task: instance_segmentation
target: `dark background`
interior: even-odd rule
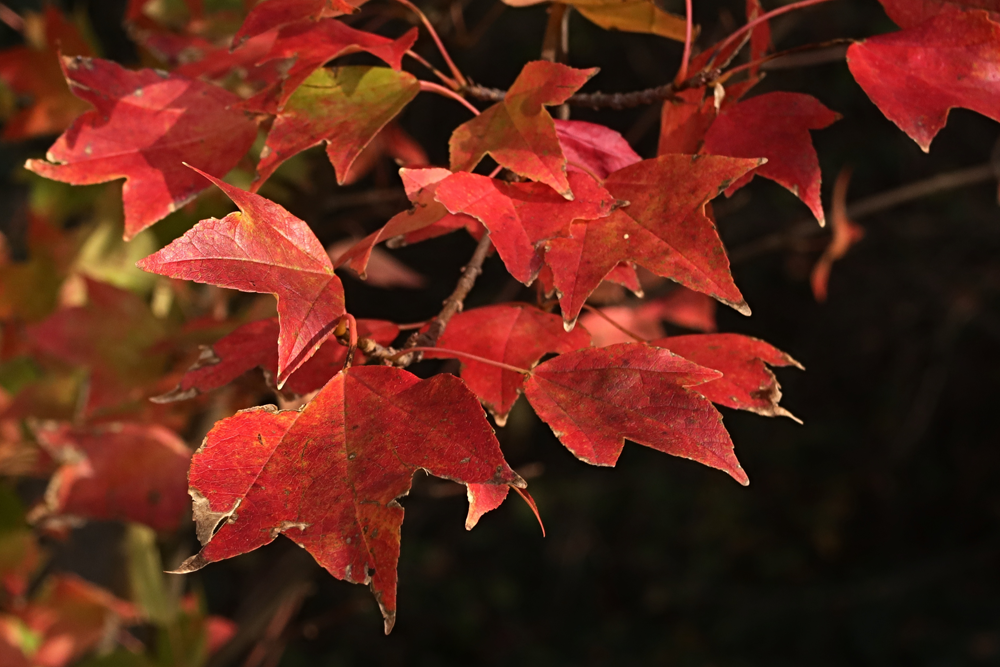
[[[827,304],[814,302],[807,277],[827,237],[785,233],[809,217],[803,204],[773,182],[758,180],[718,208],[720,232],[734,258],[733,275],[755,313],[750,319],[720,308],[720,330],[761,336],[799,359],[808,371],[779,370],[786,406],[806,424],[722,410],[752,486],[744,489],[719,472],[628,443],[616,469],[596,469],[574,459],[522,401],[499,436],[510,463],[535,473],[530,482],[549,534],[544,540],[527,508],[514,498],[468,533],[463,528],[466,501],[451,485],[422,477],[405,503],[398,623],[388,638],[369,590],[332,579],[286,539],[237,559],[213,565],[190,578],[206,592],[211,611],[244,621],[242,640],[254,640],[279,604],[305,583],[311,592],[286,632],[282,666],[333,665],[927,665],[1000,664],[999,443],[995,423],[1000,333],[1000,237],[996,183],[985,183],[918,199],[860,220],[867,235],[834,269]],[[772,71],[756,91],[785,90],[812,93],[845,119],[813,135],[828,186],[846,164],[855,169],[849,202],[944,172],[989,162],[1000,127],[977,114],[957,109],[927,156],[869,102],[840,59]],[[526,61],[539,57],[546,8],[496,10],[491,0],[471,0],[463,11],[468,26],[496,19],[474,44],[465,46],[445,19],[441,31],[464,73],[481,84],[506,88]],[[654,37],[601,31],[576,15],[571,18],[569,65],[603,68],[586,90],[627,91],[665,83],[674,76],[682,46]],[[388,293],[348,280],[348,301],[354,314],[412,321],[433,315],[475,245],[461,234],[398,251],[397,256],[432,280],[425,292]],[[310,179],[283,202],[328,241],[379,226],[405,203],[345,206],[344,194],[396,183],[375,177],[338,191],[329,165],[317,150]],[[843,0],[778,19],[773,26],[778,49],[840,37],[864,37],[895,29],[875,0]],[[59,565],[118,587],[114,525],[82,529],[58,552]],[[468,113],[443,97],[420,96],[402,116],[402,125],[424,145],[435,163],[445,165],[448,134]],[[131,64],[137,57],[119,24],[124,1],[75,2],[88,13],[107,56]],[[623,132],[644,157],[655,156],[657,115],[641,110],[574,113],[573,118],[601,122]],[[742,2],[696,1],[703,48],[744,20]],[[495,258],[469,300],[474,305],[518,296]],[[11,176],[24,157],[42,153],[49,141],[0,146],[0,161]],[[217,663],[242,664],[238,649],[221,654]],[[408,24],[392,19],[381,32],[399,35]],[[433,45],[424,37],[417,50],[437,63]],[[448,5],[427,2],[430,15],[444,19]],[[755,241],[775,234],[780,242],[761,248]],[[15,43],[15,33],[2,27],[5,43]]]

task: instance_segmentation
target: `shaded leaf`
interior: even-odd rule
[[[525,385],[525,394],[540,418],[548,424],[559,439],[577,458],[594,465],[614,466],[627,439],[672,455],[690,459],[726,472],[743,485],[748,484],[748,478],[734,455],[732,443],[723,425],[721,416],[711,403],[691,388],[720,377],[720,372],[704,368],[664,350],[637,343],[627,343],[601,348],[592,348],[558,356],[536,367]]]
[[[163,249],[139,262],[138,267],[153,273],[250,292],[269,293],[277,297],[279,323],[277,384],[279,389],[292,373],[315,353],[345,312],[343,287],[325,250],[306,223],[271,201],[227,184],[207,174],[201,174],[219,187],[241,209],[220,220],[213,218],[204,220]]]
[[[533,61],[525,66],[507,92],[505,99],[455,129],[449,141],[452,171],[472,171],[488,153],[499,164],[524,177],[549,185],[565,198],[573,198],[566,174],[566,160],[561,150],[553,119],[544,107],[562,103],[596,73],[596,69],[581,70],[546,61]]]
[[[408,493],[412,475],[418,468],[458,482],[525,486],[523,481],[507,466],[479,403],[459,379],[445,374],[423,381],[404,370],[382,366],[353,367],[335,376],[301,412],[277,412],[270,408],[249,409],[217,424],[193,459],[190,478],[198,535],[204,548],[181,566],[180,571],[193,571],[211,562],[249,552],[274,540],[281,532],[307,550],[337,579],[370,584],[383,612],[387,633],[393,626],[396,610],[396,568],[403,511],[396,499]]]
[[[126,241],[193,199],[206,185],[200,177],[182,164],[186,162],[212,173],[226,174],[240,161],[257,136],[256,123],[241,112],[228,109],[240,99],[222,88],[203,82],[149,70],[129,71],[110,61],[85,58],[63,58],[63,68],[74,94],[97,107],[79,117],[48,151],[46,160],[29,160],[25,166],[41,176],[77,185],[99,183],[126,178],[122,193],[125,212],[125,237]]]
[[[665,12],[652,0],[568,0],[564,3],[577,9],[583,16],[604,29],[640,33],[648,33],[683,42],[685,38],[686,21],[684,17]],[[539,4],[545,0],[504,0],[505,4],[516,7],[521,7]]]
[[[233,38],[233,46],[240,46],[248,39],[276,28],[307,19],[317,20],[321,18],[337,16],[354,12],[366,0],[265,0],[254,6]]]
[[[599,179],[604,179],[613,172],[642,160],[620,133],[602,125],[581,121],[572,121],[555,119],[556,132],[569,170],[583,171]]]

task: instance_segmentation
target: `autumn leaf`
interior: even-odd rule
[[[548,424],[560,441],[579,459],[594,465],[614,466],[626,439],[672,455],[690,459],[724,471],[742,484],[748,484],[748,478],[734,455],[732,443],[717,410],[695,388],[721,376],[719,372],[695,364],[664,350],[637,343],[625,343],[607,347],[582,350],[561,355],[536,367],[525,384],[525,394],[538,416]]]
[[[74,94],[94,105],[95,110],[85,113],[50,147],[46,160],[28,160],[25,167],[41,176],[77,185],[101,183],[125,177],[122,193],[125,212],[125,240],[129,239],[193,199],[206,186],[202,178],[182,164],[186,162],[212,173],[226,174],[242,159],[257,135],[256,123],[243,113],[228,109],[240,99],[218,86],[152,70],[129,71],[110,61],[86,58],[63,58],[63,70]]]
[[[567,182],[576,197],[570,202],[560,196],[547,185],[540,183],[510,183],[480,175],[461,172],[450,176],[437,185],[435,196],[452,214],[464,214],[476,218],[490,231],[490,237],[509,273],[516,279],[527,285],[536,278],[543,261],[536,248],[541,242],[555,237],[568,235],[571,223],[576,220],[594,220],[607,217],[617,203],[610,193],[595,182],[593,178],[580,172],[571,173]]]
[[[629,32],[652,34],[683,42],[685,38],[686,18],[663,11],[654,0],[567,0],[565,4],[572,6],[593,23],[607,30],[619,30]],[[546,0],[504,0],[505,4],[516,7],[523,7],[538,4]]]
[[[54,226],[43,217],[28,212],[26,236],[28,257],[23,259],[13,256],[16,251],[6,239],[0,242],[0,318],[5,319],[19,318],[27,321],[37,321],[49,315],[58,305],[58,293],[69,270],[78,245],[78,240]],[[29,284],[31,289],[24,289]]]
[[[535,60],[527,64],[507,92],[505,98],[476,117],[455,129],[450,140],[451,170],[456,171],[472,171],[487,154],[501,165],[526,178],[547,184],[568,200],[573,197],[566,175],[566,160],[561,149],[553,120],[545,107],[562,103],[596,73],[597,69],[578,70],[561,64]]]
[[[759,339],[737,334],[722,333],[718,334],[699,334],[670,337],[652,341],[652,345],[667,349],[701,366],[721,372],[723,377],[699,385],[692,389],[714,403],[736,409],[746,410],[766,416],[784,416],[800,422],[795,416],[779,405],[781,397],[780,385],[767,365],[780,367],[791,366],[804,370],[801,364],[787,354]]]
[[[359,181],[378,166],[384,158],[388,157],[399,167],[414,169],[430,166],[430,160],[422,146],[395,121],[390,121],[375,136],[358,156],[350,168],[342,184],[349,185]]]
[[[821,174],[818,160],[809,131],[827,127],[840,117],[811,96],[798,93],[772,92],[751,98],[722,110],[708,129],[702,151],[709,154],[748,158],[757,157],[767,158],[767,163],[731,184],[726,191],[727,197],[751,181],[755,175],[774,180],[800,198],[810,209],[821,225],[825,225],[825,217],[821,200]]]
[[[602,181],[613,172],[642,160],[620,133],[602,125],[581,121],[555,120],[555,125],[560,146],[567,161],[567,170],[572,171],[582,171]]]
[[[343,287],[325,250],[307,224],[273,202],[225,183],[203,172],[198,172],[221,189],[241,209],[220,220],[213,218],[201,221],[190,230],[163,249],[137,263],[140,268],[153,273],[249,292],[270,293],[277,297],[280,328],[278,343],[277,385],[280,389],[290,375],[315,353],[345,312]]]
[[[233,38],[234,48],[243,44],[246,40],[276,28],[307,19],[317,20],[321,18],[337,16],[354,12],[366,0],[264,0],[254,6]]]
[[[849,169],[843,169],[839,175],[834,187],[831,210],[832,226],[832,238],[814,267],[810,279],[812,290],[817,301],[822,302],[826,300],[829,278],[833,264],[844,256],[852,246],[864,237],[864,229],[850,220],[847,216],[846,195],[851,173]]]
[[[569,333],[564,331],[560,317],[526,304],[509,303],[473,309],[455,315],[437,343],[439,347],[463,352],[518,368],[531,369],[545,354],[570,352],[590,345],[590,334],[580,326]],[[494,417],[498,425],[503,426],[514,403],[522,391],[525,379],[523,374],[464,357],[459,357],[462,363],[461,376]],[[434,352],[424,352],[425,358],[449,358],[448,351]]]
[[[273,376],[277,376],[279,327],[278,318],[267,318],[242,325],[210,347],[203,347],[200,357],[187,371],[178,386],[169,393],[152,399],[157,402],[185,400],[228,384],[249,370],[260,367]],[[348,349],[335,340],[327,339],[312,357],[290,376],[284,387],[285,391],[294,394],[305,395],[320,388],[342,369]],[[368,337],[383,345],[388,345],[398,336],[399,330],[397,326],[387,321],[358,319],[358,336]],[[358,350],[355,354],[355,363],[361,365],[366,357]]]
[[[675,153],[682,154],[696,154],[700,152],[705,136],[717,114],[712,96],[706,97],[704,87],[683,90],[673,97],[664,101],[661,111],[660,134],[657,151],[659,155]]]
[[[353,53],[366,52],[386,62],[393,70],[400,70],[403,56],[413,45],[419,33],[415,27],[396,40],[352,28],[335,19],[322,19],[316,22],[306,21],[290,24],[280,29],[269,51],[257,61],[257,66],[262,68],[275,79],[262,91],[243,103],[243,108],[252,111],[271,114],[280,112],[293,94],[310,76],[330,60]]]
[[[926,20],[946,11],[961,9],[973,10],[978,9],[987,10],[991,13],[991,17],[995,22],[1000,16],[1000,0],[879,0],[886,12],[894,22],[902,28],[908,28],[916,26]]]
[[[185,479],[191,452],[175,433],[159,425],[114,422],[86,427],[74,427],[67,424],[44,423],[34,432],[41,444],[61,464],[50,481],[43,505],[32,511],[32,519],[49,521],[66,517],[140,522],[156,530],[169,531],[177,529],[188,508]]]
[[[75,25],[52,5],[47,5],[40,19],[44,24],[44,45],[19,46],[0,51],[0,79],[18,96],[29,100],[28,105],[6,120],[2,137],[6,140],[15,140],[60,132],[70,125],[77,116],[89,108],[86,102],[71,93],[60,67],[59,54],[89,56],[91,50]]]
[[[657,274],[714,297],[747,315],[749,309],[731,277],[727,258],[713,222],[705,215],[705,204],[724,190],[731,182],[763,163],[759,160],[711,156],[691,156],[670,154],[637,163],[611,174],[603,185],[617,200],[630,203],[615,209],[609,217],[592,222],[574,222],[570,238],[556,238],[546,243],[545,263],[552,269],[554,285],[559,293],[564,320],[569,324],[574,322],[588,296],[620,261],[633,261]]]
[[[373,248],[379,243],[400,237],[407,243],[413,243],[448,233],[464,227],[474,234],[482,229],[482,225],[473,217],[463,214],[451,214],[444,205],[436,200],[436,190],[440,183],[452,175],[451,171],[441,168],[403,169],[399,170],[407,196],[413,204],[411,208],[394,216],[385,225],[343,252],[334,262],[336,267],[347,266],[365,280]]]
[[[419,92],[419,81],[411,74],[382,67],[349,66],[331,70],[321,69],[310,75],[288,100],[274,122],[262,152],[253,187],[255,191],[285,160],[306,149],[325,142],[327,154],[335,169],[339,183],[344,183],[355,160],[385,125],[401,111]]]
[[[353,367],[335,376],[301,412],[276,412],[272,407],[246,410],[217,424],[194,457],[189,477],[198,537],[204,548],[180,567],[178,572],[192,572],[209,563],[248,552],[269,543],[282,533],[310,552],[319,564],[340,580],[370,584],[383,613],[387,633],[393,627],[396,611],[396,575],[403,510],[396,499],[408,493],[413,473],[419,469],[465,484],[526,485],[505,463],[497,441],[476,398],[457,377],[442,374],[424,381],[402,369],[380,366]]]
[[[847,54],[848,65],[856,81],[887,118],[893,122],[927,152],[934,137],[945,126],[950,109],[958,107],[970,109],[995,120],[1000,120],[1000,82],[994,74],[1000,65],[1000,24],[992,22],[985,11],[961,11],[952,9],[943,12],[918,25],[893,33],[878,36],[850,45]]]
[[[589,311],[581,316],[580,323],[591,333],[595,346],[601,347],[635,340],[633,334],[645,341],[662,338],[665,334],[661,321],[698,331],[716,331],[715,315],[716,301],[705,295],[679,286],[662,297],[642,302],[636,306],[608,306],[600,309],[601,314]]]
[[[427,278],[410,267],[382,248],[373,247],[367,258],[365,268],[366,274],[364,278],[368,285],[384,289],[402,288],[407,289],[420,289],[427,285]],[[332,259],[338,259],[345,253],[353,249],[361,241],[355,237],[348,237],[331,245],[327,248],[328,254]]]

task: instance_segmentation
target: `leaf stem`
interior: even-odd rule
[[[414,352],[432,352],[441,354],[449,357],[466,358],[482,363],[490,365],[506,370],[526,375],[530,375],[531,371],[476,355],[456,350],[446,348],[422,346],[413,346],[400,351],[388,359],[394,360]]]
[[[428,69],[444,83],[454,90],[458,90],[460,87],[456,81],[439,70],[417,53],[412,50],[407,50],[405,54],[409,56],[421,64]]]
[[[418,7],[408,0],[395,0],[412,11],[417,14],[433,39],[438,49],[448,66],[457,85],[456,90],[466,86],[467,81],[455,64],[448,53],[435,29],[427,17]]]
[[[438,84],[432,82],[420,80],[420,91],[433,92],[446,97],[456,100],[462,104],[474,114],[478,116],[480,112],[467,100],[456,92]]]
[[[693,35],[693,13],[692,0],[685,0],[686,12],[686,24],[684,49],[681,64],[674,81],[675,85],[684,81],[687,77],[688,70],[692,47]]]
[[[545,528],[535,501],[527,491],[515,486],[511,486],[521,497],[533,512],[541,528],[543,539],[546,535]]]
[[[4,3],[0,3],[0,21],[12,29],[20,33],[24,32],[25,26],[24,19],[16,12],[9,7]]]
[[[779,15],[792,11],[823,3],[830,0],[801,0],[763,14],[750,21],[735,31],[718,45],[714,50],[716,54],[724,52],[726,48],[732,43],[740,39],[757,25],[767,21]]]

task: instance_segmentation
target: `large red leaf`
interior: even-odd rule
[[[39,175],[76,185],[100,183],[125,177],[123,189],[126,241],[186,203],[207,186],[199,176],[184,166],[184,162],[212,173],[225,174],[241,160],[257,136],[257,124],[242,112],[228,109],[240,99],[216,85],[150,70],[129,71],[110,61],[86,58],[63,58],[63,68],[74,94],[97,108],[80,116],[49,150],[46,160],[29,160],[25,166]]]
[[[383,612],[387,632],[393,627],[396,611],[396,575],[403,510],[396,499],[407,494],[413,473],[418,469],[462,483],[524,486],[524,482],[507,466],[478,401],[457,377],[442,374],[423,381],[406,371],[388,366],[353,367],[335,376],[301,413],[261,408],[244,411],[217,424],[194,457],[189,476],[201,551],[180,566],[183,573],[199,569],[208,563],[246,553],[270,542],[282,533],[309,551],[323,567],[340,580],[370,584]]]
[[[723,109],[711,125],[705,137],[703,151],[708,154],[747,158],[758,157],[767,158],[767,163],[731,184],[726,191],[727,197],[758,175],[776,181],[798,196],[810,209],[822,226],[826,223],[821,198],[821,175],[818,158],[812,143],[809,131],[827,127],[839,118],[838,114],[828,109],[814,97],[799,93],[773,92],[757,96]]]
[[[344,183],[355,160],[381,129],[405,107],[419,93],[419,82],[412,74],[383,67],[351,66],[332,70],[320,69],[310,75],[288,100],[274,122],[262,151],[254,188],[258,188],[285,160],[306,149],[325,142],[327,154],[335,169],[339,183]]]
[[[443,348],[464,352],[519,368],[530,369],[547,353],[564,353],[590,346],[590,335],[581,326],[568,333],[563,328],[561,318],[525,304],[502,304],[465,311],[454,316],[437,344]],[[460,356],[463,366],[462,377],[495,418],[498,425],[504,426],[509,411],[522,391],[525,379],[523,374]],[[448,358],[448,353],[425,352],[425,358]]]
[[[780,386],[769,366],[793,366],[803,369],[801,365],[789,355],[761,340],[743,335],[723,333],[719,334],[698,334],[663,338],[650,344],[666,349],[704,367],[720,371],[724,376],[699,385],[693,389],[713,402],[727,407],[746,410],[767,416],[785,416],[798,421],[792,414],[779,405],[781,395]]]
[[[996,75],[1000,65],[1000,24],[991,21],[988,12],[947,10],[916,26],[893,33],[876,36],[850,46],[847,53],[848,66],[855,79],[879,109],[927,152],[934,137],[946,125],[949,109],[959,107],[973,110],[1000,122],[1000,78]]]
[[[995,21],[1000,15],[1000,0],[880,0],[886,12],[895,23],[903,28],[912,27],[943,12],[958,9],[981,9],[990,11]]]
[[[256,194],[249,193],[203,173],[202,175],[223,190],[240,209],[220,220],[214,218],[203,220],[171,244],[137,263],[140,268],[153,273],[250,292],[269,293],[276,297],[280,327],[278,346],[277,382],[279,389],[292,373],[315,353],[345,312],[343,287],[325,250],[306,223],[292,215],[282,207]]]
[[[545,262],[552,269],[554,284],[559,293],[564,319],[568,324],[574,322],[588,296],[620,261],[634,261],[655,273],[712,296],[747,315],[749,309],[729,273],[729,263],[713,222],[705,215],[705,205],[738,178],[763,162],[758,160],[711,156],[694,156],[670,154],[637,163],[611,174],[603,185],[617,200],[630,202],[627,206],[616,208],[609,217],[592,222],[574,222],[570,238],[557,238],[547,242]]]
[[[260,367],[273,376],[277,375],[279,324],[277,318],[267,318],[242,325],[210,347],[204,347],[198,360],[189,368],[176,388],[167,394],[152,399],[158,402],[184,400],[226,385],[249,370]],[[342,369],[348,349],[335,340],[327,339],[312,357],[290,376],[284,387],[287,392],[304,395],[321,388],[332,377]],[[368,337],[383,345],[388,345],[397,337],[399,330],[395,324],[380,320],[358,319],[358,336]],[[364,362],[364,355],[357,351],[354,362],[360,365]]]
[[[543,183],[510,183],[480,175],[461,172],[450,176],[437,186],[435,196],[453,214],[466,214],[479,220],[490,232],[492,242],[511,275],[522,283],[529,284],[535,279],[542,264],[541,256],[536,249],[541,242],[555,237],[568,235],[573,220],[594,220],[607,217],[616,205],[614,197],[586,174],[579,172],[570,173],[568,180],[576,198],[569,202]]]
[[[614,466],[627,439],[672,455],[690,459],[726,472],[743,485],[748,484],[748,478],[733,453],[733,446],[720,415],[707,399],[690,389],[720,377],[720,372],[704,368],[664,350],[637,343],[625,343],[602,348],[593,348],[561,355],[536,367],[525,384],[525,394],[539,417],[549,425],[562,443],[578,458],[594,465]]]
[[[174,531],[189,508],[185,480],[191,453],[177,435],[162,426],[130,423],[110,423],[89,427],[74,427],[64,424],[41,426],[36,432],[39,441],[61,465],[51,479],[43,507],[35,517],[76,517],[92,519],[136,521],[162,531]]]
[[[437,186],[453,173],[449,170],[441,168],[405,169],[399,169],[407,196],[413,204],[411,208],[394,216],[383,227],[361,240],[338,257],[334,263],[338,268],[346,265],[364,279],[374,246],[381,242],[400,237],[411,243],[442,235],[464,227],[474,234],[482,232],[482,225],[473,217],[462,214],[453,215],[435,197]]]
[[[566,159],[568,171],[582,171],[602,180],[613,172],[642,160],[620,133],[602,125],[581,121],[572,121],[555,119],[556,131],[562,151]]]
[[[554,122],[545,107],[562,103],[596,73],[596,69],[581,70],[546,61],[534,61],[526,65],[508,91],[504,100],[494,105],[475,118],[456,128],[450,139],[451,167],[453,171],[472,171],[488,153],[499,164],[524,177],[547,184],[565,197],[573,198],[566,174],[566,159],[561,149]]]
[[[248,39],[266,32],[274,28],[280,27],[306,19],[317,19],[351,13],[366,0],[264,0],[252,8],[233,39],[234,46],[238,46]]]
[[[270,51],[258,61],[258,65],[279,76],[268,88],[243,103],[246,109],[274,114],[280,111],[298,87],[329,60],[352,53],[367,52],[383,60],[396,70],[400,70],[403,54],[412,47],[419,33],[415,27],[396,40],[352,28],[335,19],[322,19],[316,22],[305,21],[287,25],[280,29]]]
[[[0,80],[7,84],[17,96],[31,100],[28,105],[6,120],[2,137],[11,140],[61,132],[80,114],[88,109],[86,102],[73,95],[68,87],[60,66],[59,54],[88,56],[92,52],[76,26],[67,20],[61,12],[51,5],[47,5],[43,15],[45,48],[19,46],[0,51]]]

